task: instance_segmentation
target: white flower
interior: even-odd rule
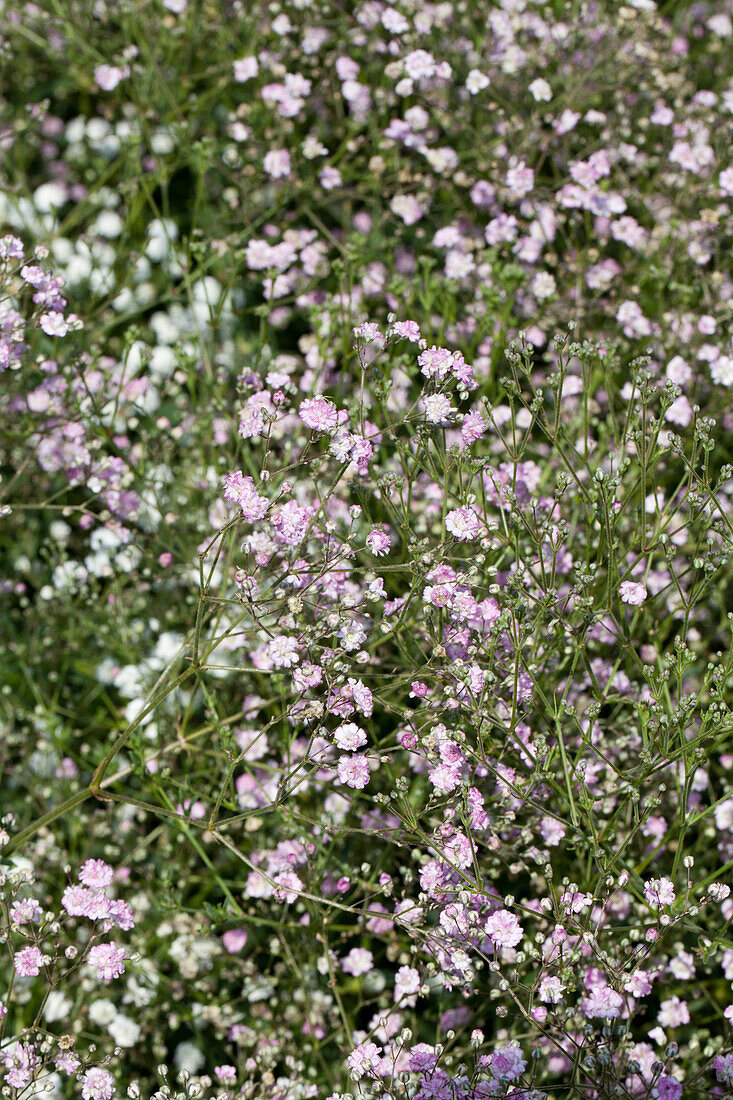
[[[549,102],[552,98],[552,89],[548,82],[542,78],[538,78],[529,85],[529,92],[537,102]]]

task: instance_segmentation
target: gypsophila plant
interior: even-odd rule
[[[0,4],[0,549],[0,949],[0,1093],[11,1100],[378,1100],[704,1100],[733,1094],[733,654],[733,331],[732,230],[733,8],[729,2],[466,0],[279,0],[264,6],[237,0],[7,0]]]

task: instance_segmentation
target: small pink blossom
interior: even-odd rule
[[[475,512],[470,507],[460,507],[447,513],[445,520],[445,529],[459,541],[470,541],[478,538],[481,532],[481,522]]]
[[[639,606],[643,604],[647,597],[647,590],[643,583],[631,581],[623,581],[619,587],[619,596],[623,602],[635,606]]]
[[[94,69],[94,77],[95,81],[100,88],[105,91],[111,91],[124,79],[130,75],[130,67],[127,65],[121,66],[117,66],[106,64],[101,64]]]
[[[374,528],[367,536],[365,541],[368,548],[374,555],[378,557],[386,555],[389,551],[391,544],[390,536],[387,532],[378,528]]]
[[[85,1072],[81,1078],[81,1091],[83,1100],[110,1100],[115,1092],[114,1080],[110,1072],[100,1067],[93,1067]]]
[[[669,879],[663,878],[651,880],[644,885],[644,892],[647,902],[656,908],[671,905],[674,903],[676,896],[673,884]]]
[[[90,949],[88,957],[89,964],[97,968],[97,976],[106,981],[117,979],[125,970],[124,961],[127,956],[125,949],[117,945],[113,940],[108,943],[96,945]]]
[[[343,971],[355,977],[358,977],[368,973],[373,969],[373,956],[370,950],[362,948],[352,948],[346,956],[341,961],[341,967]]]
[[[50,958],[42,953],[40,949],[36,946],[29,946],[15,953],[14,958],[14,966],[16,971],[20,977],[33,977],[38,975],[42,966],[50,962]]]
[[[343,756],[339,759],[337,766],[338,777],[341,783],[354,789],[364,789],[369,782],[370,774],[368,762],[364,756],[356,755],[351,757]]]
[[[367,737],[364,730],[354,723],[345,723],[336,728],[334,732],[334,740],[339,748],[346,751],[355,751],[364,746],[367,742]]]
[[[324,397],[317,396],[311,399],[307,399],[300,404],[298,415],[305,425],[312,430],[323,431],[334,431],[339,423],[338,411],[333,402]]]
[[[47,335],[54,337],[63,337],[69,332],[69,324],[60,312],[50,312],[41,315],[39,322],[42,329]]]
[[[102,889],[111,884],[114,876],[113,868],[100,859],[88,859],[82,866],[79,873],[79,880],[86,886],[95,889]]]

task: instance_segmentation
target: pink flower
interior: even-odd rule
[[[484,926],[485,933],[492,941],[495,947],[515,947],[520,943],[523,937],[523,930],[516,916],[507,910],[498,910],[491,914],[487,919]]]
[[[395,322],[393,327],[395,335],[408,340],[414,343],[418,343],[422,337],[417,322],[411,320],[407,320],[403,322]]]
[[[371,1071],[377,1073],[381,1065],[381,1048],[372,1042],[364,1042],[355,1048],[348,1057],[347,1064],[353,1079],[357,1080]]]
[[[37,899],[33,898],[29,898],[16,901],[11,908],[10,915],[13,922],[19,925],[39,921],[41,914],[41,906]]]
[[[652,906],[659,908],[673,904],[675,900],[676,896],[672,882],[669,879],[663,878],[651,880],[644,885],[644,892],[647,902]]]
[[[61,903],[63,907],[70,916],[83,916],[93,920],[104,919],[109,916],[112,904],[104,894],[95,892],[83,886],[72,885],[66,888],[62,896]]]
[[[387,532],[378,528],[374,528],[366,537],[366,544],[370,551],[377,557],[386,555],[389,551],[391,544],[390,536]]]
[[[273,666],[277,668],[289,668],[299,664],[298,644],[297,639],[289,636],[280,636],[271,640],[268,646],[268,654]]]
[[[623,602],[635,606],[639,606],[644,603],[647,597],[647,589],[641,582],[625,581],[619,585],[619,596]]]
[[[47,335],[55,337],[63,337],[68,333],[69,329],[68,323],[60,312],[52,312],[42,314],[39,322],[42,329]]]
[[[318,395],[317,397],[303,401],[299,408],[299,416],[305,425],[313,430],[324,431],[334,431],[339,423],[338,411],[332,401]]]
[[[86,1071],[81,1078],[81,1089],[83,1100],[110,1100],[116,1091],[112,1075],[109,1071],[99,1067],[95,1067]]]
[[[367,743],[367,736],[363,729],[354,723],[345,723],[338,727],[334,732],[334,739],[338,747],[346,751],[355,751]]]
[[[128,65],[120,66],[114,66],[106,64],[101,64],[94,69],[94,77],[95,81],[100,88],[105,91],[111,91],[124,79],[130,75],[130,68]]]
[[[362,948],[352,948],[341,962],[341,968],[347,973],[355,977],[361,976],[370,972],[373,968],[373,955],[369,950]]]
[[[445,518],[445,529],[459,541],[468,541],[478,538],[481,532],[481,523],[475,512],[470,507],[462,507],[449,511]]]
[[[263,167],[266,174],[272,179],[283,179],[289,177],[291,173],[291,166],[290,155],[287,150],[281,149],[279,150],[272,150],[266,154],[263,160]]]
[[[125,970],[124,961],[127,956],[124,947],[118,947],[114,940],[108,943],[96,945],[89,950],[88,962],[97,968],[97,976],[107,981],[120,977]]]
[[[520,1049],[515,1046],[507,1046],[496,1049],[489,1057],[491,1071],[493,1076],[498,1079],[513,1081],[519,1078],[526,1068],[527,1062]]]
[[[355,755],[350,757],[344,756],[340,757],[337,766],[338,777],[341,783],[355,789],[364,789],[369,782],[370,774],[368,762],[364,756]]]
[[[100,859],[89,859],[83,864],[79,873],[79,879],[85,886],[96,889],[102,889],[111,884],[114,874],[113,868]]]
[[[615,1018],[620,1015],[623,1004],[623,997],[608,986],[601,986],[592,990],[589,996],[581,1001],[581,1007],[584,1014],[589,1018]]]
[[[237,470],[225,476],[223,491],[225,499],[240,505],[244,516],[248,522],[253,523],[263,519],[269,507],[269,500],[257,493],[253,479],[248,476],[244,476],[241,470]]]
[[[452,416],[455,411],[448,398],[441,394],[435,394],[423,398],[421,402],[424,410],[426,419],[429,423],[439,425],[446,424],[451,420]]]
[[[50,957],[44,955],[38,947],[34,946],[29,946],[15,953],[14,958],[14,966],[17,973],[20,977],[34,977],[38,975],[42,966],[50,962]]]
[[[664,1027],[668,1027],[675,1028],[690,1022],[690,1015],[686,1000],[681,1000],[678,996],[674,996],[666,1000],[662,1001],[657,1017],[658,1022]]]
[[[257,76],[259,69],[258,59],[254,56],[247,56],[233,62],[233,69],[234,81],[243,83]]]
[[[230,954],[236,954],[242,951],[246,945],[248,937],[246,932],[243,928],[230,929],[222,935],[222,941],[226,951]]]

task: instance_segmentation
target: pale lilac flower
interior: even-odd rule
[[[10,912],[11,919],[15,924],[22,925],[27,923],[36,922],[40,919],[42,910],[40,904],[37,899],[33,898],[17,900],[12,906]]]
[[[60,312],[43,313],[39,320],[40,326],[47,335],[55,337],[63,337],[69,332],[69,324]]]
[[[403,965],[398,970],[395,976],[395,984],[393,997],[395,1002],[399,1002],[401,1007],[410,1007],[415,1005],[421,984],[419,972],[415,968]]]
[[[533,98],[537,102],[549,102],[552,98],[552,89],[549,83],[544,78],[536,78],[529,86],[529,91]]]
[[[660,1010],[657,1015],[658,1022],[664,1027],[668,1027],[675,1028],[690,1022],[690,1013],[686,1002],[675,995],[661,1002]]]
[[[619,587],[619,596],[623,602],[635,606],[639,606],[643,604],[647,597],[647,590],[643,583],[631,581],[623,581]]]
[[[515,1046],[498,1047],[488,1058],[492,1075],[498,1080],[504,1080],[513,1081],[518,1079],[524,1071],[527,1065],[527,1061],[519,1047]]]
[[[546,1003],[558,1003],[563,997],[563,988],[561,980],[557,977],[551,976],[542,979],[539,987],[538,994],[540,1000]]]
[[[311,399],[307,399],[300,404],[298,415],[305,425],[312,430],[325,431],[331,431],[335,430],[339,422],[338,410],[331,400],[321,396],[317,396]]]
[[[427,421],[432,424],[439,425],[448,423],[452,417],[455,411],[448,398],[441,394],[435,394],[423,398],[422,403]]]
[[[284,179],[289,177],[291,173],[291,163],[289,151],[282,149],[269,151],[265,156],[263,160],[263,168],[267,175],[272,179]]]
[[[100,1067],[93,1067],[85,1072],[81,1078],[81,1091],[83,1100],[110,1100],[115,1092],[114,1080],[110,1072]]]
[[[226,951],[230,954],[236,954],[242,951],[246,945],[248,939],[247,932],[242,928],[235,928],[225,932],[222,937],[222,941]]]
[[[355,977],[358,977],[368,973],[373,969],[373,956],[370,950],[355,947],[351,949],[347,955],[342,959],[340,964],[343,971]]]
[[[236,82],[243,83],[257,76],[259,69],[258,59],[254,56],[247,56],[233,62],[233,75]]]
[[[125,949],[117,945],[114,941],[93,946],[89,951],[88,962],[97,968],[97,976],[107,981],[117,979],[125,970],[124,961],[127,956]]]
[[[37,946],[28,946],[14,954],[14,966],[16,971],[20,977],[33,977],[38,975],[42,966],[50,962],[50,957],[44,955]]]
[[[381,1048],[372,1042],[363,1042],[354,1049],[348,1057],[347,1064],[353,1079],[358,1080],[367,1073],[378,1072],[381,1067]]]
[[[523,930],[516,916],[507,910],[498,910],[491,914],[487,919],[484,926],[485,933],[492,941],[495,947],[508,948],[516,947],[523,938]]]
[[[391,540],[389,534],[385,531],[375,527],[367,536],[365,541],[368,548],[375,556],[379,557],[388,554],[391,544]]]
[[[117,66],[106,64],[101,64],[94,69],[94,77],[95,81],[100,88],[105,91],[111,91],[124,79],[130,75],[130,67],[127,65],[121,66]]]
[[[100,859],[88,859],[82,866],[79,873],[79,879],[85,886],[99,890],[111,884],[114,876],[114,872],[113,868]]]
[[[462,507],[452,510],[445,515],[445,529],[459,541],[470,541],[478,538],[481,533],[482,527],[481,522],[475,512],[470,507]]]
[[[581,1008],[584,1014],[590,1019],[597,1018],[601,1019],[616,1018],[620,1015],[623,1004],[623,997],[608,986],[600,986],[592,990],[589,996],[581,1000]]]
[[[370,778],[370,774],[368,762],[364,756],[356,755],[351,757],[343,756],[339,759],[337,767],[338,777],[341,783],[354,789],[362,789],[366,787]]]
[[[377,340],[383,339],[383,335],[376,323],[372,322],[364,322],[359,326],[354,328],[354,336],[367,342],[373,342]]]
[[[367,737],[364,730],[354,723],[346,723],[341,725],[334,730],[334,740],[339,748],[346,751],[355,751],[364,746],[367,742]]]
[[[652,879],[644,885],[644,892],[647,902],[651,905],[657,908],[672,905],[676,898],[674,887],[672,882],[668,878]]]
[[[400,337],[407,339],[411,342],[416,343],[421,339],[421,334],[417,322],[411,320],[407,320],[403,322],[395,322],[393,329],[395,334]]]
[[[268,647],[268,654],[274,668],[289,668],[298,664],[300,659],[298,651],[298,642],[296,638],[288,636],[279,636],[270,641]]]

